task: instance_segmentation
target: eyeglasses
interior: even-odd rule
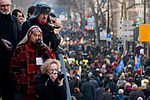
[[[9,4],[5,4],[7,5],[0,5],[0,7],[10,7],[12,5]]]

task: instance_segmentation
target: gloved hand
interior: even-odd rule
[[[12,50],[13,48],[12,43],[11,45],[11,41],[10,43],[9,41],[5,39],[1,39],[2,43],[3,43],[7,50]]]

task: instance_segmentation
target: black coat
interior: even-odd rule
[[[50,46],[53,51],[57,51],[56,50],[60,42],[60,38],[57,38],[56,34],[54,33],[53,29],[50,25],[46,23],[45,24],[41,24],[35,19],[31,19],[33,20],[27,20],[27,21],[23,23],[21,33],[21,39],[23,39],[30,27],[34,25],[38,25],[41,29],[43,34],[43,42],[48,46]]]
[[[17,21],[16,17],[13,16],[9,14],[10,15],[3,15],[1,12],[0,15],[0,60],[1,58],[0,62],[3,63],[2,61],[4,61],[8,59],[10,59],[11,55],[12,57],[13,52],[16,47],[17,43],[18,44],[20,40],[20,30],[18,20]],[[1,40],[1,39],[5,39],[9,41],[9,43],[10,41],[13,47],[13,50],[7,50],[5,46],[3,44]]]
[[[47,74],[39,74],[36,76],[35,87],[35,93],[37,100],[66,100],[66,90],[63,84],[63,86],[58,86],[58,82],[57,80],[53,82],[52,81]]]
[[[9,85],[11,84],[10,81],[10,76],[9,71],[10,73],[9,67],[9,63],[12,56],[13,52],[20,40],[20,30],[18,20],[16,19],[17,18],[9,14],[7,15],[3,15],[5,14],[0,13],[0,60],[1,70],[0,68],[1,72],[0,73],[2,74],[0,79],[3,81],[0,82],[1,84],[0,86],[2,86],[1,88],[5,89],[6,90],[10,90],[10,89]],[[9,41],[9,43],[10,41],[13,47],[13,50],[7,50],[3,43],[2,43],[1,39],[5,39]]]

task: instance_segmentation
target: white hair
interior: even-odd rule
[[[11,0],[0,0],[0,4],[5,3],[12,4]]]
[[[6,4],[10,4],[11,6],[11,3],[12,5],[11,0],[0,0],[0,5]],[[5,15],[8,15],[10,12],[11,8],[10,6],[9,11],[5,11],[5,12],[0,9],[0,12]]]
[[[133,85],[132,86],[133,89],[137,89],[137,85],[135,84]]]
[[[146,87],[146,85],[147,84],[143,83],[142,82],[141,87]]]
[[[124,92],[124,90],[123,89],[119,89],[118,92],[118,94],[123,94]]]
[[[142,97],[138,97],[137,100],[143,100],[143,98]]]

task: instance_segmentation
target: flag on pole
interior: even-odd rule
[[[118,77],[118,73],[124,69],[124,65],[123,60],[122,58],[118,65],[116,70],[116,74]]]
[[[104,0],[102,0],[102,8],[104,8]]]
[[[141,60],[140,55],[139,55],[134,68],[137,72],[139,66],[141,65]]]
[[[80,43],[83,44],[84,42],[84,37],[82,36],[80,40]]]

